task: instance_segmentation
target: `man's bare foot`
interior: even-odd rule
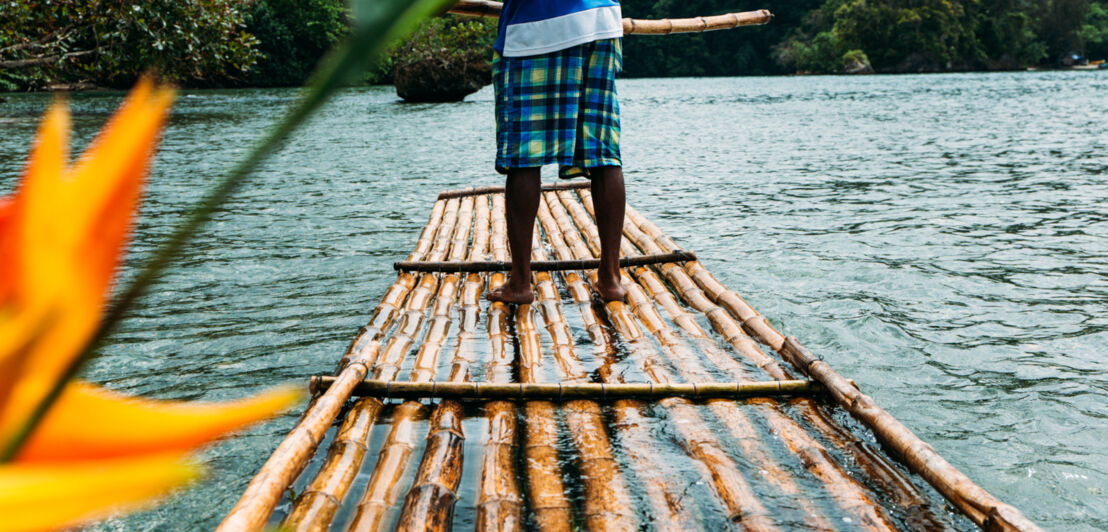
[[[485,298],[489,301],[523,305],[533,303],[534,297],[530,284],[514,283],[510,280],[500,287],[486,293]]]
[[[605,302],[616,301],[620,301],[624,299],[626,295],[625,289],[621,285],[618,275],[614,277],[605,275],[600,275],[597,282],[596,287],[597,292],[601,300]]]

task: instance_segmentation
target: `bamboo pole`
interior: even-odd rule
[[[805,498],[799,496],[799,489],[788,474],[764,450],[755,436],[755,426],[746,414],[732,401],[715,400],[708,402],[708,406],[723,423],[730,434],[738,440],[745,456],[769,482],[782,492],[793,497],[802,511],[807,528],[825,530],[833,528],[823,515]],[[694,357],[684,355],[691,352],[690,347],[663,321],[643,294],[652,292],[645,286],[640,286],[628,281],[629,293],[628,299],[633,311],[662,346],[684,378],[700,378],[707,373]],[[584,207],[569,196],[560,194],[559,198],[594,253],[599,251],[599,238],[595,225]],[[688,331],[697,332],[700,328],[690,317],[678,308],[662,305],[674,321]],[[629,243],[623,238],[622,247],[624,252],[629,251]]]
[[[509,271],[511,267],[511,261],[442,261],[438,262],[422,261],[401,261],[394,263],[394,269],[399,271],[420,272],[440,272],[449,273],[472,272]],[[678,251],[669,253],[654,255],[641,255],[625,257],[620,260],[620,268],[633,266],[648,265],[660,263],[690,261],[697,260],[694,253],[686,251]],[[532,261],[531,268],[532,272],[544,272],[568,270],[594,269],[599,266],[600,259],[582,259],[584,260],[554,261],[538,260]]]
[[[713,16],[677,19],[644,20],[627,18],[623,18],[623,29],[625,34],[651,34],[694,33],[735,28],[736,27],[767,24],[773,16],[767,9],[748,12],[735,13]],[[460,0],[448,12],[455,14],[472,16],[499,17],[502,9],[502,3],[488,0]]]
[[[295,502],[285,521],[285,527],[299,531],[322,531],[327,530],[362,464],[366,450],[366,442],[377,415],[384,406],[379,398],[363,398],[356,402],[348,412],[343,427],[362,418],[368,418],[368,423],[355,424],[361,430],[348,435],[341,432],[332,443],[323,466]],[[451,242],[450,238],[464,223],[459,222],[458,210],[460,205],[464,212],[464,203],[454,199],[446,206],[442,219],[444,229],[436,232],[435,240],[428,251],[432,256],[442,256]],[[374,374],[379,378],[387,375],[387,364],[383,365],[381,359],[389,360],[391,351],[396,349],[397,339],[395,335],[374,365]],[[412,319],[415,307],[422,305],[426,298],[419,298],[413,293],[405,309],[404,322]],[[420,286],[425,289],[425,280],[420,278]],[[422,311],[417,314],[422,318]]]
[[[660,35],[675,33],[694,33],[730,29],[738,27],[767,24],[774,16],[767,10],[763,9],[754,11],[680,19],[645,20],[625,18],[623,22],[624,33],[643,35],[647,34]]]
[[[932,530],[941,530],[949,528],[937,518],[931,503],[908,478],[866,442],[848,431],[837,423],[821,408],[812,401],[794,401],[790,403],[816,430],[822,433],[837,447],[852,457],[880,489],[881,493],[889,500],[905,509],[905,520],[910,528]]]
[[[592,531],[621,531],[638,529],[638,520],[632,507],[631,497],[614,457],[599,403],[587,400],[571,400],[562,405],[565,422],[579,455],[579,466],[585,491],[584,509],[585,527]],[[574,351],[573,336],[563,317],[559,303],[561,299],[549,272],[536,272],[534,276],[537,303],[545,322],[559,376],[559,392],[565,384],[596,388],[588,380],[587,373]],[[537,260],[545,259],[545,252],[536,230],[532,257]],[[602,395],[608,395],[604,387],[619,386],[600,384]]]
[[[781,350],[782,356],[796,367],[827,386],[836,402],[870,429],[881,443],[901,458],[908,467],[921,476],[984,530],[1038,531],[1042,530],[1015,508],[997,499],[944,459],[936,451],[883,409],[871,398],[852,386],[827,363],[815,357],[793,337],[788,337]]]
[[[470,196],[504,194],[505,190],[505,186],[489,186],[487,187],[470,187],[462,189],[444,191],[438,196],[438,200],[440,200]],[[540,187],[542,191],[559,190],[573,190],[583,188],[587,188],[591,185],[586,181],[572,181],[568,182],[561,182],[550,184],[544,184]]]
[[[870,530],[895,530],[895,525],[867,493],[865,488],[838,464],[829,459],[825,449],[793,420],[779,411],[774,401],[757,399],[750,402],[760,405],[758,411],[775,432],[808,470],[825,484],[827,491],[841,508],[854,515],[858,522],[856,526]],[[669,289],[653,271],[644,267],[632,269],[639,284],[631,284],[635,294],[649,294],[684,332],[696,340],[700,348],[717,367],[737,379],[749,378],[749,372],[733,358],[720,350],[686,310],[680,306]],[[752,424],[735,402],[716,400],[708,403],[733,434],[746,435]],[[599,247],[599,238],[584,206],[563,193],[561,198],[574,220],[593,246]],[[678,366],[686,378],[695,378],[705,372],[693,357],[685,357]],[[677,334],[667,332],[668,326],[660,319],[655,321],[659,330],[656,335],[663,346],[673,343],[684,344]],[[805,511],[805,518],[818,528],[829,527],[825,519],[809,506]],[[795,487],[776,474],[769,478],[780,488],[787,492],[795,492]],[[625,250],[633,249],[630,240],[622,239]],[[639,306],[649,305],[644,297]],[[638,306],[633,306],[638,314]]]
[[[481,483],[479,492],[475,528],[479,531],[495,531],[504,532],[522,529],[522,498],[516,470],[517,432],[516,410],[514,404],[508,401],[495,401],[485,404],[485,414],[488,421],[488,430],[482,455]],[[511,381],[513,351],[507,333],[508,306],[501,302],[494,302],[489,305],[486,315],[490,346],[490,354],[485,378],[493,383]],[[508,256],[504,212],[504,199],[502,195],[493,195],[492,200],[492,236],[490,240],[490,246],[494,260],[506,260]],[[490,275],[488,283],[489,289],[496,289],[505,282],[505,275],[499,271]]]
[[[670,398],[660,402],[670,413],[682,446],[691,457],[704,468],[720,501],[727,510],[731,521],[739,523],[747,530],[777,530],[771,515],[756,496],[735,462],[725,450],[701,416],[695,405],[682,398]],[[656,382],[666,383],[676,381],[664,364],[653,361],[657,354],[645,341],[631,313],[621,301],[613,301],[604,305],[611,323],[629,344],[633,354],[640,359],[648,376]],[[563,234],[571,234],[577,230],[566,216],[564,206],[555,193],[547,193],[549,207]],[[639,304],[631,306],[633,311],[650,331],[663,331],[656,324],[662,320],[654,315],[646,314],[654,308]],[[629,300],[643,297],[636,284],[625,282]],[[579,258],[593,254],[578,241],[573,252]],[[687,354],[673,352],[670,360],[676,364]]]
[[[400,482],[416,443],[416,424],[426,412],[426,408],[420,401],[408,400],[396,407],[393,412],[391,428],[379,454],[377,463],[348,530],[367,532],[379,530],[386,526],[400,495]],[[424,274],[419,284],[431,291],[437,285],[431,320],[416,356],[414,367],[409,379],[413,381],[430,381],[434,376],[434,368],[451,323],[450,315],[456,300],[459,276],[455,274],[447,275],[439,282],[433,274]],[[399,329],[383,352],[375,368],[380,380],[393,380],[398,373],[401,365],[424,321],[426,303],[421,299],[404,317],[410,317],[411,329]],[[473,223],[474,197],[463,197],[460,202],[455,229],[452,234],[442,233],[436,245],[445,250],[449,246],[451,259],[457,260],[465,256],[470,230]]]
[[[415,284],[415,275],[402,271],[383,297],[366,326],[361,329],[340,361],[336,373],[346,366],[351,357],[365,349],[368,343],[379,340],[394,319],[405,298]],[[425,257],[431,248],[434,238],[441,224],[447,201],[438,199],[433,206],[429,221],[422,231],[413,251],[406,260],[417,261]]]
[[[776,401],[753,399],[754,408],[768,424],[772,430],[798,458],[798,462],[824,483],[828,492],[842,508],[856,516],[858,528],[873,530],[894,530],[894,526],[866,493],[864,488],[838,465],[829,459],[823,448],[792,420],[778,411]],[[749,416],[732,401],[709,401],[709,405],[733,436],[738,440],[745,453],[766,475],[767,479],[786,495],[801,497],[799,488],[789,475],[771,459],[753,430],[755,426]],[[692,338],[718,367],[736,378],[747,378],[747,373],[736,361],[720,351],[690,315],[681,308],[663,283],[647,268],[635,268],[634,275],[646,293]],[[809,528],[820,529],[832,528],[829,522],[805,497],[797,501],[804,512],[804,518]]]
[[[223,531],[244,531],[261,530],[288,487],[307,465],[319,443],[349,397],[353,387],[367,376],[369,364],[373,364],[380,351],[380,336],[397,315],[395,310],[414,283],[410,274],[401,274],[375,310],[373,318],[352,343],[344,357],[349,363],[341,366],[336,383],[327,392],[312,400],[298,423],[278,446],[252,480],[217,529]],[[409,259],[417,260],[427,255],[433,237],[441,230],[446,201],[437,201]],[[352,441],[358,436],[357,430],[364,422],[372,425],[368,417],[356,423],[351,422],[347,434]]]
[[[406,497],[396,529],[403,531],[431,530],[441,531],[450,529],[463,465],[463,446],[465,437],[462,425],[464,414],[463,405],[457,400],[444,400],[437,405],[431,417],[431,426],[427,438],[427,444],[412,487]],[[469,368],[473,362],[473,345],[480,312],[480,298],[485,282],[479,274],[471,273],[467,277],[461,291],[460,324],[451,366],[450,383],[466,383],[469,379]],[[473,240],[468,260],[482,260],[488,248],[490,216],[487,197],[477,197]]]
[[[810,353],[794,338],[786,339],[739,296],[725,287],[697,262],[685,263],[684,268],[702,290],[714,301],[742,322],[744,328],[777,351],[795,368],[826,385],[836,402],[873,432],[880,442],[903,460],[912,471],[920,475],[983,529],[1036,531],[1040,529],[1013,507],[997,499],[944,459],[931,447],[875,403],[870,397],[862,393],[826,363]],[[655,225],[629,206],[627,216],[652,236],[661,249],[679,249]]]
[[[737,319],[747,333],[779,352],[784,343],[784,336],[769,324],[768,320],[757,312],[739,295],[722,284],[698,261],[684,263],[683,268],[710,300],[725,309]],[[636,210],[628,205],[625,216],[652,238],[659,248],[665,250],[678,250],[677,245],[648,219],[643,216]]]
[[[753,381],[723,382],[707,381],[702,382],[657,384],[653,382],[635,383],[602,383],[580,382],[588,377],[583,374],[563,375],[558,383],[489,383],[454,381],[435,381],[407,382],[376,380],[365,380],[355,387],[353,394],[368,397],[403,399],[414,398],[460,400],[468,399],[481,401],[496,400],[556,400],[560,402],[591,401],[605,401],[629,398],[652,399],[679,397],[694,400],[721,398],[750,398],[807,395],[824,392],[822,385],[811,380]],[[312,376],[311,386],[312,390],[327,390],[336,379],[329,376]],[[560,366],[578,367],[580,362],[573,358],[554,358]],[[565,357],[567,343],[556,347],[563,351],[554,357]],[[573,338],[568,333],[566,339]]]
[[[905,509],[907,515],[918,524],[930,530],[938,530],[945,527],[931,509],[931,505],[911,483],[909,479],[897,470],[880,455],[874,452],[828,418],[815,401],[805,398],[792,401],[795,408],[820,432],[839,449],[848,454],[878,488],[885,498]],[[744,357],[776,379],[788,379],[789,375],[776,360],[764,354],[726,310],[712,303],[681,266],[673,263],[663,263],[656,266],[685,303],[704,314],[715,330]],[[646,253],[654,253],[663,249],[645,233],[638,222],[644,219],[636,212],[633,218],[629,216],[624,225],[624,234],[631,244]],[[637,275],[648,282],[661,283],[648,269],[636,269]],[[586,192],[579,195],[585,208],[591,213],[593,208],[591,194]],[[702,330],[698,334],[707,340]],[[819,448],[805,447],[818,452]],[[767,414],[776,417],[774,413]]]
[[[523,451],[524,465],[531,511],[537,529],[547,531],[569,531],[572,523],[569,503],[565,493],[557,447],[559,436],[557,412],[552,401],[526,401],[523,406],[525,426]],[[540,374],[542,358],[540,338],[534,323],[533,305],[517,305],[514,324],[517,334],[519,351],[518,366],[520,381],[524,383],[535,383],[541,380]]]
[[[654,450],[656,445],[641,414],[642,406],[638,401],[626,399],[615,400],[612,406],[613,422],[612,427],[622,444],[623,452],[629,459],[644,488],[644,498],[648,506],[649,524],[653,529],[665,532],[675,532],[694,529],[696,525],[689,508],[682,500],[684,487],[676,485],[673,478],[660,474],[657,465],[663,460]],[[566,271],[562,275],[579,311],[592,342],[607,354],[605,364],[597,371],[604,383],[621,384],[621,376],[611,371],[610,362],[615,351],[602,327],[592,303],[590,293],[578,272]],[[540,202],[538,218],[556,255],[562,259],[572,258],[572,254],[551,214],[544,196]]]

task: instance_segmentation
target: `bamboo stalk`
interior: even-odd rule
[[[346,366],[351,357],[364,350],[369,342],[378,341],[392,322],[405,298],[415,284],[415,276],[402,271],[383,297],[366,326],[361,329],[340,361],[336,373]],[[447,202],[439,199],[433,206],[429,221],[422,231],[413,251],[406,260],[417,261],[426,256],[431,247],[438,228],[440,227]]]
[[[624,33],[643,35],[647,34],[660,35],[675,33],[696,33],[729,29],[746,26],[767,24],[774,17],[767,9],[753,11],[712,16],[676,19],[645,20],[625,18],[623,22]]]
[[[689,33],[728,29],[744,26],[767,24],[772,18],[772,14],[767,10],[750,11],[713,16],[677,19],[646,20],[623,18],[623,29],[625,34],[656,34]],[[460,0],[449,11],[450,13],[470,16],[499,17],[502,9],[502,3],[488,0]]]
[[[530,508],[536,526],[539,530],[550,531],[570,530],[572,521],[570,505],[566,496],[558,454],[557,445],[559,434],[556,408],[551,401],[531,400],[523,404],[525,426],[523,452]],[[542,353],[540,336],[534,323],[534,307],[530,304],[517,306],[514,322],[519,353],[517,364],[521,386],[542,381]],[[540,244],[536,230],[533,234],[533,250],[537,250]]]
[[[641,413],[642,405],[637,401],[625,399],[615,400],[612,406],[613,420],[612,429],[623,444],[623,451],[630,461],[645,490],[645,501],[648,505],[649,523],[653,529],[666,532],[684,531],[695,528],[694,519],[687,505],[682,502],[683,487],[674,484],[674,479],[660,474],[656,465],[662,460],[655,450],[655,444]],[[611,355],[615,352],[600,324],[587,287],[577,272],[565,271],[562,275],[577,306],[592,342],[606,353],[606,363],[597,371],[603,381],[610,384],[620,384],[621,376],[610,370]],[[572,254],[551,214],[544,196],[540,202],[538,218],[556,254],[562,259],[571,258]]]
[[[566,425],[578,452],[581,477],[585,490],[584,512],[586,529],[593,531],[621,531],[638,529],[638,520],[632,507],[631,497],[614,457],[599,404],[595,401],[572,400],[562,405]],[[549,272],[536,272],[534,276],[537,304],[545,321],[559,375],[559,390],[565,382],[572,385],[597,387],[588,381],[587,373],[574,351],[573,336],[563,317],[559,303],[560,297]],[[546,258],[536,230],[532,257],[538,261]],[[600,384],[600,387],[619,386]],[[602,389],[602,395],[606,395],[607,390]]]
[[[365,397],[404,399],[412,398],[462,400],[514,400],[603,401],[630,398],[651,399],[678,397],[694,400],[721,398],[748,398],[805,395],[825,392],[823,386],[816,381],[805,380],[716,382],[712,381],[685,383],[602,383],[580,382],[585,376],[564,375],[559,383],[493,383],[446,381],[402,382],[398,381],[366,380],[356,385],[353,394]],[[313,376],[312,390],[327,390],[335,380],[333,376]],[[575,359],[556,359],[560,365],[579,365]]]
[[[825,435],[836,446],[853,457],[866,473],[881,489],[882,494],[891,501],[905,509],[905,519],[910,528],[932,530],[941,530],[949,528],[940,521],[933,511],[933,506],[912,482],[866,442],[848,431],[830,418],[826,412],[812,401],[795,401],[791,403],[810,424]]]
[[[659,402],[669,410],[682,445],[687,453],[705,469],[720,500],[728,511],[730,520],[741,524],[746,530],[777,530],[772,517],[756,496],[735,462],[723,448],[694,405],[687,400],[679,398],[670,398]],[[612,324],[632,348],[632,352],[643,362],[645,371],[656,382],[667,383],[675,380],[664,364],[650,361],[657,354],[645,341],[632,316],[622,301],[605,303],[605,309]],[[558,202],[555,193],[549,193],[548,204],[563,234],[571,234],[577,230],[565,216],[565,203]],[[650,305],[632,305],[633,312],[652,333],[656,331],[665,336],[665,331],[658,325],[661,321]],[[628,301],[644,298],[635,283],[625,282],[624,286],[628,291]],[[670,351],[671,362],[677,364],[688,354]],[[599,251],[577,247],[573,252],[579,257]],[[668,351],[673,346],[665,346]]]
[[[894,526],[866,493],[864,487],[830,459],[823,448],[792,420],[779,411],[775,401],[755,399],[751,403],[760,406],[756,410],[792,452],[798,456],[799,462],[825,484],[828,492],[842,508],[855,515],[859,520],[856,526],[872,530],[894,530]],[[799,489],[788,474],[775,463],[753,436],[753,423],[744,411],[731,401],[716,400],[708,403],[734,437],[738,439],[747,456],[763,471],[769,473],[766,478],[785,494],[798,496]],[[683,330],[698,342],[702,349],[717,366],[737,378],[747,378],[747,373],[736,361],[720,351],[690,315],[680,308],[666,286],[647,268],[636,268],[635,275],[640,284]],[[807,500],[801,499],[800,504],[809,528],[830,529],[831,525]]]
[[[358,505],[349,529],[366,532],[379,530],[385,526],[400,496],[400,481],[416,443],[415,429],[418,421],[426,412],[426,407],[419,401],[409,400],[394,408],[391,428],[382,448],[368,485]],[[432,380],[437,359],[451,323],[450,314],[457,298],[458,274],[447,275],[440,282],[431,274],[424,274],[419,284],[431,291],[438,284],[431,319],[416,358],[410,381]],[[410,329],[401,329],[393,336],[374,369],[382,380],[393,380],[399,371],[400,366],[423,322],[427,303],[421,299],[405,313],[405,321],[412,324]],[[441,233],[435,245],[445,251],[449,237],[450,259],[459,259],[465,256],[469,233],[473,223],[474,197],[463,197],[460,202],[455,229],[452,234]],[[435,421],[442,423],[448,421],[441,418]]]
[[[1040,530],[1037,526],[1021,514],[1017,509],[998,500],[935,452],[931,446],[924,442],[824,362],[811,354],[794,338],[786,339],[739,296],[727,289],[697,262],[685,263],[684,268],[709,297],[742,322],[744,328],[777,351],[797,369],[826,385],[836,402],[871,430],[882,444],[900,457],[910,469],[920,475],[982,528],[989,530]],[[679,249],[655,225],[629,206],[626,214],[640,227],[653,236],[660,249]]]
[[[880,455],[867,448],[864,444],[826,417],[815,401],[805,398],[792,401],[793,406],[837,447],[849,455],[879,489],[885,498],[902,507],[914,522],[930,530],[938,530],[944,528],[932,510],[931,505],[907,479]],[[765,355],[726,310],[712,303],[680,265],[669,263],[656,266],[685,303],[704,314],[717,332],[723,336],[739,353],[776,379],[788,379],[788,374],[776,360]],[[641,229],[635,220],[642,217],[636,213],[635,219],[628,217],[624,226],[624,236],[644,253],[655,253],[663,249]],[[635,269],[640,279],[660,285],[661,281],[648,270]],[[587,193],[579,194],[585,207],[591,214],[592,204],[591,195]],[[694,335],[698,332],[703,339],[708,339],[695,325]],[[818,453],[819,447],[804,447]]]
[[[360,440],[336,438],[329,449],[327,458],[316,476],[294,503],[292,509],[286,519],[285,526],[297,531],[320,531],[327,530],[346,495],[363,461],[366,450],[365,443],[377,415],[384,406],[378,398],[366,398],[356,402],[348,412],[344,425],[353,420],[371,416],[363,432],[359,433]],[[455,226],[459,218],[457,211],[460,205],[458,200],[453,200],[445,207],[442,219],[443,229],[436,232],[434,242],[428,251],[432,256],[442,256],[451,242],[449,238],[459,230]],[[409,299],[403,321],[412,320],[413,304],[417,306],[426,299]],[[380,357],[388,360],[390,351],[396,349],[397,339],[395,335]],[[380,378],[387,367],[378,359],[374,365],[374,375]],[[425,288],[425,279],[420,279],[420,286]]]
[[[522,529],[522,499],[516,470],[517,430],[516,410],[513,403],[506,401],[495,401],[485,404],[485,414],[488,420],[488,427],[482,457],[481,483],[479,492],[475,528],[479,531],[513,531]],[[509,382],[511,378],[513,353],[507,333],[507,305],[501,302],[493,302],[489,307],[486,315],[490,346],[490,355],[486,373],[487,380],[494,382]],[[506,260],[508,256],[504,212],[504,199],[502,195],[493,195],[492,200],[492,237],[489,241],[494,260]],[[488,284],[490,289],[496,289],[505,282],[505,275],[499,271],[490,275]]]
[[[509,271],[511,267],[511,261],[442,261],[438,262],[422,261],[401,261],[394,263],[394,269],[399,271],[420,272],[440,272],[449,273],[472,272]],[[641,255],[625,257],[620,260],[620,267],[627,267],[672,262],[692,261],[697,259],[693,252],[683,251],[676,251],[657,255]],[[568,270],[594,269],[599,266],[600,259],[581,259],[583,260],[554,261],[538,260],[532,261],[531,268],[532,272],[544,272]]]
[[[557,412],[552,401],[526,401],[523,406],[525,425],[523,452],[530,507],[537,529],[547,531],[570,530],[572,522],[569,503],[565,493],[557,448],[558,435]],[[515,321],[519,352],[518,365],[520,381],[524,383],[534,383],[541,380],[539,374],[542,358],[539,335],[533,321],[533,308],[530,304],[516,306]]]
[[[328,429],[349,397],[354,385],[366,378],[369,364],[373,363],[380,351],[379,337],[396,316],[395,308],[414,283],[410,274],[401,274],[375,310],[373,318],[352,343],[344,357],[349,363],[342,364],[335,384],[327,392],[312,400],[298,423],[278,446],[252,480],[217,529],[223,531],[246,531],[262,529],[289,486],[305,467]],[[432,237],[441,230],[446,201],[437,201],[409,259],[416,260],[424,257],[429,250]],[[351,422],[350,440],[358,435],[354,427],[360,424]],[[373,425],[366,416],[364,422]]]
[[[837,403],[870,429],[883,445],[901,458],[908,467],[921,476],[984,530],[1040,531],[1039,527],[1029,520],[1017,509],[997,499],[944,459],[930,446],[878,405],[871,398],[852,386],[827,363],[815,357],[794,338],[790,337],[785,341],[781,351],[783,357],[796,367],[826,385]]]
[[[405,531],[428,530],[450,530],[463,464],[463,446],[465,437],[462,425],[464,411],[461,402],[445,400],[439,403],[433,412],[425,450],[412,488],[406,497],[396,529]],[[479,300],[485,282],[479,274],[470,273],[462,287],[459,314],[461,318],[456,347],[453,356],[449,383],[463,383],[469,380],[469,368],[473,361],[473,344],[480,311]],[[469,260],[478,260],[484,257],[488,246],[490,217],[487,197],[477,197],[476,204],[473,242],[470,249]]]
[[[757,410],[792,452],[796,454],[803,465],[826,485],[827,491],[836,501],[840,507],[854,515],[858,520],[857,526],[870,530],[895,530],[895,525],[867,493],[865,488],[838,464],[829,459],[825,449],[793,420],[779,411],[775,402],[767,400],[753,400],[762,407]],[[653,271],[644,267],[632,269],[639,284],[632,284],[634,294],[648,293],[684,332],[697,341],[701,349],[717,367],[737,379],[749,378],[748,371],[718,347],[699,326],[689,313],[680,306],[669,289]],[[715,400],[708,403],[733,434],[746,435],[752,424],[737,404],[731,401]],[[563,193],[563,203],[567,203],[573,219],[594,244],[599,246],[599,238],[584,206]],[[705,373],[693,357],[687,357],[677,366],[687,379]],[[674,333],[666,333],[668,326],[659,319],[656,326],[661,329],[656,335],[663,345],[674,342],[683,346],[683,341]],[[804,516],[816,528],[831,527],[813,507],[806,507]],[[795,487],[781,475],[772,475],[770,480],[787,492],[795,492]],[[623,239],[625,250],[634,250],[629,240]],[[591,204],[591,198],[582,194],[586,204]],[[649,304],[645,299],[639,305]],[[625,224],[633,230],[632,224]]]
[[[738,319],[744,329],[752,336],[779,352],[784,342],[784,336],[770,325],[767,319],[757,312],[739,295],[722,284],[699,262],[693,261],[682,265],[687,273],[713,302],[722,307]],[[626,216],[654,239],[659,248],[666,250],[678,250],[678,246],[655,225],[629,205],[626,210]]]

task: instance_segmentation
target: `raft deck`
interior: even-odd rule
[[[312,377],[313,398],[299,422],[274,452],[221,525],[219,530],[259,530],[270,524],[294,530],[446,530],[455,526],[485,530],[684,530],[733,528],[766,531],[798,529],[837,530],[962,529],[973,523],[987,530],[1039,530],[1018,511],[980,488],[822,360],[779,331],[639,212],[628,206],[622,247],[627,302],[598,303],[590,293],[599,244],[587,182],[544,186],[534,246],[536,302],[516,307],[484,301],[481,294],[504,283],[508,257],[502,188],[449,191],[439,197],[411,256],[397,265],[398,275],[332,375]],[[327,454],[315,455],[326,440]]]

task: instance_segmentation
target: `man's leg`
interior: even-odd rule
[[[601,245],[600,265],[598,271],[597,291],[602,300],[607,301],[620,300],[624,298],[625,292],[620,283],[619,254],[625,210],[625,194],[624,181],[621,166],[606,166],[591,169],[591,190],[594,203],[594,209]]]
[[[500,301],[508,303],[527,304],[532,302],[534,297],[531,287],[531,258],[533,231],[540,199],[541,183],[539,167],[531,168],[510,169],[507,176],[505,197],[507,234],[511,255],[512,265],[508,280],[500,288],[487,293],[486,298],[493,301]],[[622,205],[620,215],[622,221]]]

